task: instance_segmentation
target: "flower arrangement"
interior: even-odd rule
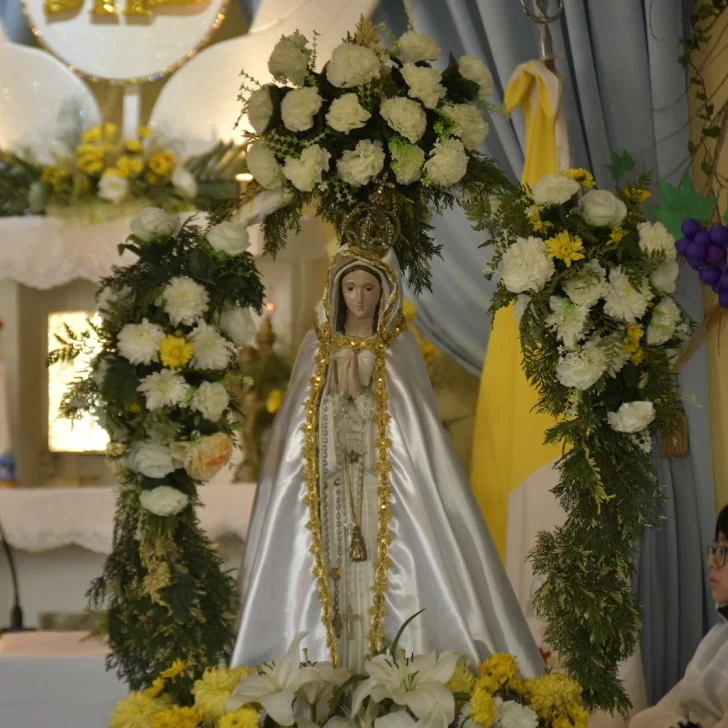
[[[460,194],[487,195],[510,186],[493,162],[477,151],[489,128],[481,112],[494,108],[487,101],[493,90],[493,79],[483,62],[467,55],[457,60],[451,55],[447,69],[441,72],[430,65],[441,56],[437,43],[428,36],[409,30],[387,50],[375,26],[362,18],[355,32],[338,45],[321,71],[316,70],[316,47],[298,32],[282,37],[271,54],[268,65],[276,83],[262,85],[248,76],[242,92],[243,112],[254,131],[246,132],[248,169],[255,181],[246,193],[252,198],[263,188],[285,191],[286,205],[269,215],[264,223],[266,251],[273,254],[284,245],[288,231],[297,228],[304,205],[315,200],[318,204],[317,215],[333,224],[343,240],[349,214],[358,204],[372,200],[372,192],[382,191],[375,204],[389,213],[403,233],[393,247],[415,290],[430,285],[429,259],[440,251],[429,233],[431,211],[454,205]]]
[[[111,436],[106,458],[120,482],[113,550],[89,594],[94,608],[106,608],[111,662],[134,690],[149,687],[163,665],[184,657],[192,676],[224,658],[232,641],[237,599],[233,578],[221,570],[221,560],[199,528],[195,512],[198,488],[228,463],[233,450],[233,402],[227,388],[240,381],[234,348],[247,344],[255,332],[248,308],[261,308],[263,289],[252,256],[246,251],[248,239],[245,227],[226,220],[228,210],[210,213],[205,228],[154,208],[146,208],[131,224],[132,233],[120,249],[134,252],[139,260],[104,279],[96,301],[102,322],[81,336],[68,329],[60,348],[50,354],[49,363],[71,359],[84,351],[92,356],[86,375],[73,383],[62,400],[61,414],[71,420],[91,411]]]
[[[652,441],[656,433],[671,434],[682,418],[672,367],[690,330],[689,320],[673,298],[678,272],[675,242],[662,223],[646,222],[641,206],[650,195],[648,176],[616,192],[594,188],[593,176],[585,170],[574,169],[545,176],[532,187],[503,197],[498,208],[483,212],[479,199],[468,201],[468,215],[492,233],[493,257],[485,272],[487,278],[499,272],[501,277],[491,305],[492,313],[512,303],[519,323],[524,372],[539,394],[538,408],[558,421],[546,434],[546,442],[564,442],[565,452],[557,464],[561,479],[554,491],[567,514],[566,522],[553,533],[541,533],[531,556],[535,573],[546,578],[535,598],[536,609],[547,621],[545,639],[557,651],[569,673],[580,681],[588,705],[625,711],[629,703],[617,676],[617,665],[632,653],[639,633],[639,609],[632,590],[633,550],[646,526],[657,526],[662,496],[651,465]]]
[[[411,728],[425,724],[434,728],[586,728],[588,719],[579,684],[564,675],[547,673],[529,680],[520,677],[517,660],[510,654],[496,653],[480,665],[476,676],[457,653],[407,655],[395,645],[365,663],[365,674],[358,675],[327,662],[312,663],[299,649],[306,633],[296,636],[286,655],[254,668],[207,668],[200,678],[193,680],[185,663],[178,661],[158,676],[149,689],[132,693],[117,704],[108,728],[128,728],[145,724],[152,728],[271,728],[294,726],[301,728],[374,728]]]
[[[70,133],[67,141],[56,140],[51,146],[54,164],[41,164],[29,153],[0,152],[0,216],[32,214],[58,214],[67,209],[90,203],[101,204],[106,217],[112,209],[123,209],[131,203],[155,205],[169,211],[179,211],[209,205],[212,200],[236,199],[239,189],[234,176],[245,169],[240,148],[232,144],[220,144],[201,156],[184,159],[174,150],[175,146],[156,136],[145,126],[139,127],[136,138],[122,138],[115,123],[104,123],[76,133]]]

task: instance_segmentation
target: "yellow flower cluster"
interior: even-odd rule
[[[53,189],[57,191],[63,187],[70,178],[70,172],[65,168],[58,166],[50,166],[43,169],[41,176],[41,181],[50,184]]]
[[[651,196],[651,192],[649,190],[635,186],[629,186],[621,191],[621,194],[624,199],[629,202],[639,203],[639,204],[643,203]]]
[[[162,364],[166,367],[173,369],[182,367],[190,361],[194,354],[194,346],[180,334],[178,335],[168,335],[160,342],[159,349],[160,357]]]
[[[160,673],[159,677],[165,679],[171,679],[173,680],[183,675],[187,672],[188,667],[186,662],[178,658],[173,661],[171,666]]]
[[[201,715],[195,708],[187,707],[173,706],[152,715],[148,728],[197,728],[202,719]]]
[[[175,156],[172,152],[166,151],[153,153],[148,160],[148,165],[150,172],[146,177],[154,176],[156,183],[162,178],[169,177],[173,172],[175,164]]]
[[[528,218],[535,233],[536,232],[544,232],[553,227],[553,223],[541,220],[540,210],[537,206],[533,206],[528,209]]]
[[[632,363],[638,365],[644,361],[645,353],[643,348],[640,343],[644,335],[643,329],[639,324],[633,323],[628,326],[626,330],[625,335],[622,341],[622,349],[625,354],[629,356]]]
[[[516,659],[513,655],[506,653],[495,653],[480,665],[479,669],[480,673],[480,677],[476,683],[476,687],[480,686],[482,688],[493,694],[497,691],[509,685],[510,682],[516,679],[519,669],[518,663]]]
[[[618,226],[611,231],[609,240],[611,244],[615,246],[619,244],[626,235],[626,231],[622,227]]]
[[[565,176],[577,182],[585,190],[589,190],[593,188],[595,183],[593,176],[589,171],[582,168],[573,168],[561,173]]]
[[[496,716],[495,703],[493,696],[488,690],[480,686],[476,682],[476,686],[471,696],[471,704],[470,719],[475,723],[482,728],[492,728]]]
[[[150,726],[151,720],[157,713],[165,710],[169,707],[167,702],[151,697],[144,692],[132,692],[117,704],[110,718],[109,728],[146,728]]]
[[[281,388],[273,388],[270,392],[266,400],[266,411],[270,414],[275,414],[281,406],[283,400],[284,392]]]
[[[526,694],[529,707],[536,713],[540,719],[555,728],[587,728],[589,714],[583,705],[582,698],[582,688],[576,681],[560,673],[549,673],[527,681]]]
[[[474,676],[466,664],[458,662],[451,678],[445,685],[453,694],[465,693],[469,694],[473,688],[475,680]]]
[[[567,268],[571,266],[572,262],[579,260],[584,259],[583,248],[583,243],[580,237],[575,235],[573,236],[565,230],[546,240],[546,244],[549,257],[558,259],[564,262]]]
[[[207,668],[201,679],[195,681],[192,691],[195,699],[195,708],[199,711],[206,723],[212,724],[221,719],[225,714],[225,706],[233,691],[240,681],[254,673],[254,670],[244,667],[231,669],[223,668]],[[237,724],[233,722],[228,728],[237,728]],[[245,724],[241,723],[239,728],[244,728]],[[243,719],[248,717],[246,713]]]
[[[220,720],[218,724],[218,728],[257,728],[259,721],[259,715],[257,711],[251,708],[244,707],[234,712],[224,715]]]

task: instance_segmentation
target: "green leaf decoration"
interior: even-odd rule
[[[682,238],[681,225],[685,219],[692,218],[705,223],[709,218],[717,202],[716,198],[705,198],[696,191],[689,172],[685,172],[678,188],[664,180],[660,180],[659,185],[661,204],[653,209],[653,214],[658,221],[662,222],[671,234],[677,239]]]
[[[728,224],[728,209],[725,210],[723,217],[723,221],[727,224]]]
[[[615,152],[612,153],[611,162],[609,166],[610,172],[615,183],[616,183],[627,173],[631,171],[635,168],[635,161],[627,151],[625,151],[620,155]]]

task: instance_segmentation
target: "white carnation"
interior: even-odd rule
[[[267,189],[273,189],[281,186],[283,179],[281,166],[277,161],[274,154],[265,143],[259,141],[247,149],[246,156],[246,161],[249,172],[260,185]]]
[[[563,386],[586,391],[598,381],[607,369],[607,358],[599,338],[594,338],[577,351],[570,352],[562,357],[556,369],[556,377]]]
[[[432,68],[417,66],[412,63],[404,63],[401,73],[409,88],[409,96],[420,100],[426,108],[434,109],[442,98],[446,96],[446,89],[441,84],[441,73],[437,70]]]
[[[185,324],[191,325],[208,310],[209,296],[205,288],[191,278],[178,276],[172,278],[161,294],[164,305],[164,309],[168,315],[173,325]]]
[[[269,86],[266,85],[252,92],[247,101],[247,117],[251,125],[257,134],[263,134],[266,130],[274,113],[274,107]]]
[[[553,205],[559,205],[565,203],[581,189],[579,183],[572,179],[567,177],[560,173],[554,173],[543,176],[534,184],[531,194],[533,200],[535,204],[541,207]]]
[[[646,342],[648,345],[655,346],[663,345],[675,335],[677,326],[680,322],[682,318],[681,312],[675,301],[669,297],[663,297],[655,307],[654,306],[646,334]]]
[[[177,489],[167,486],[159,486],[151,490],[143,490],[139,495],[140,504],[144,509],[160,517],[167,517],[175,515],[179,513],[186,507],[189,502],[189,497]]]
[[[438,44],[435,40],[424,34],[408,30],[400,38],[398,42],[398,55],[401,60],[414,63],[425,61],[436,61],[440,55],[440,48]]]
[[[241,254],[250,247],[249,236],[245,224],[228,221],[224,221],[210,228],[206,235],[207,240],[213,249],[231,256],[236,256]]]
[[[676,260],[665,260],[660,266],[650,277],[650,281],[657,290],[663,293],[671,294],[675,293],[677,286],[677,280],[679,273],[679,265]]]
[[[531,301],[531,296],[524,294],[519,294],[515,302],[513,311],[515,319],[519,324],[527,308]]]
[[[347,93],[332,102],[326,115],[327,124],[335,130],[342,133],[348,133],[352,130],[362,128],[371,117],[370,113],[362,107],[355,93]]]
[[[558,339],[568,348],[572,348],[585,336],[589,312],[588,307],[576,305],[568,298],[556,296],[551,296],[549,302],[552,313],[546,319],[545,323],[550,330],[555,331]]]
[[[99,197],[114,204],[119,204],[129,195],[129,180],[110,171],[105,171],[98,183],[98,193]]]
[[[638,290],[633,287],[628,276],[622,270],[618,265],[610,271],[608,291],[605,300],[604,311],[610,317],[630,323],[642,318],[646,312],[649,301],[654,297],[645,278]]]
[[[299,158],[286,157],[283,174],[299,191],[310,192],[322,181],[322,174],[329,169],[330,153],[318,145],[314,144],[304,149]]]
[[[653,403],[648,401],[635,401],[622,404],[617,412],[609,412],[607,415],[608,422],[612,429],[618,432],[630,434],[636,433],[641,431],[648,427],[655,419],[655,411]]]
[[[583,219],[590,225],[597,227],[614,227],[620,224],[627,214],[627,209],[625,203],[608,190],[590,190],[580,199],[579,206]]]
[[[192,199],[196,197],[198,192],[198,186],[195,178],[183,165],[176,167],[172,175],[171,180],[176,192],[182,197]]]
[[[580,270],[578,274],[572,277],[563,284],[564,291],[575,304],[589,308],[593,306],[608,293],[606,278],[606,271],[597,260],[593,259],[587,262]]]
[[[486,99],[492,95],[493,91],[493,78],[490,72],[483,62],[480,59],[467,55],[460,57],[458,64],[458,69],[461,76],[467,80],[477,83],[479,87],[479,95],[481,99]]]
[[[308,42],[306,37],[296,30],[292,35],[282,36],[274,48],[268,62],[268,68],[274,79],[281,81],[289,80],[295,85],[302,86],[305,81],[312,52],[306,47]]]
[[[548,256],[544,241],[536,236],[527,238],[518,238],[505,252],[502,261],[502,279],[505,286],[511,293],[539,292],[555,273],[554,261]]]
[[[218,382],[203,382],[195,393],[191,401],[192,408],[201,413],[203,417],[211,422],[217,422],[226,410],[229,404],[229,396],[225,387]]]
[[[194,356],[191,363],[194,368],[205,370],[221,370],[227,368],[233,351],[232,345],[211,326],[201,320],[188,337],[194,348]]]
[[[244,346],[250,343],[255,334],[256,330],[250,311],[246,308],[236,307],[227,307],[220,316],[220,327],[224,333],[228,335],[237,346]]]
[[[162,371],[153,373],[143,378],[137,390],[145,396],[147,409],[151,411],[165,407],[178,405],[183,402],[190,388],[182,376],[169,369],[163,369]]]
[[[675,245],[675,239],[661,222],[643,222],[638,224],[639,244],[642,251],[648,254],[657,253],[663,253],[668,261],[675,261],[677,257],[677,251]]]
[[[390,127],[413,144],[419,140],[426,130],[427,122],[424,110],[418,102],[402,97],[394,97],[384,101],[381,106],[380,113]]]
[[[454,139],[449,139],[444,141],[439,141],[432,150],[429,160],[425,164],[426,173],[432,183],[442,187],[447,187],[455,184],[461,180],[467,172],[468,158],[461,141]]]
[[[466,149],[475,149],[483,142],[487,135],[488,131],[488,124],[483,117],[478,108],[469,104],[457,104],[444,107],[443,111],[454,123],[453,133],[461,139]]]
[[[117,345],[119,354],[135,365],[140,364],[148,364],[159,361],[159,346],[165,334],[161,326],[151,323],[145,317],[141,324],[127,324],[122,328],[117,337]]]
[[[496,719],[494,724],[494,728],[538,728],[539,722],[537,714],[530,708],[515,701],[503,701],[496,705]]]
[[[156,237],[175,235],[181,227],[181,223],[177,215],[167,215],[163,210],[153,207],[147,207],[131,222],[131,233],[144,242],[149,242]]]
[[[151,478],[162,478],[173,472],[180,465],[173,457],[169,447],[153,441],[144,441],[133,444],[122,463],[127,469]]]
[[[353,186],[360,186],[368,184],[370,180],[378,175],[383,168],[385,160],[385,154],[381,143],[368,140],[361,140],[354,150],[345,151],[337,163],[337,168],[343,180]]]
[[[418,146],[410,144],[395,144],[390,146],[391,161],[391,167],[399,184],[405,185],[413,183],[421,178],[423,165],[425,160],[425,152]]]
[[[368,83],[373,80],[380,77],[382,65],[380,60],[376,53],[370,48],[352,43],[342,43],[333,50],[330,61],[327,65],[326,70],[328,81],[337,88],[349,88]]]
[[[312,129],[314,117],[322,107],[323,100],[315,87],[307,87],[299,89],[295,89],[286,94],[281,104],[282,121],[288,130],[299,132]]]

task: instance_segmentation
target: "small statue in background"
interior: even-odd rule
[[[244,482],[256,482],[259,472],[267,435],[276,413],[280,406],[291,372],[291,367],[272,350],[277,336],[273,332],[271,316],[267,316],[262,321],[256,337],[256,347],[243,347],[239,352],[239,361],[241,373],[244,377],[250,377],[253,385],[233,392],[238,398],[242,417],[241,440],[243,459],[236,472],[236,480]]]

